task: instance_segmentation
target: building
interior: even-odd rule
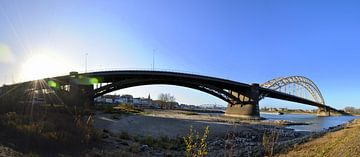
[[[114,104],[112,105],[124,104],[131,105],[142,108],[160,108],[160,105],[151,99],[150,94],[149,94],[148,98],[133,98],[133,96],[131,95],[125,94],[127,95],[105,95],[95,98],[95,103],[99,104]],[[179,104],[173,104],[173,106],[177,106]]]

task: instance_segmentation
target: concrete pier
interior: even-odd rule
[[[238,98],[240,102],[243,102],[240,104],[228,104],[228,107],[225,112],[225,116],[236,117],[240,118],[253,119],[260,119],[259,104],[259,84],[252,84],[251,88],[249,91],[243,92],[248,94],[242,94],[232,91],[231,92],[232,95]]]
[[[317,116],[322,117],[324,117],[331,116],[330,112],[331,111],[325,108],[319,108],[317,112]]]

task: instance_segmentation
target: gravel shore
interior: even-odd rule
[[[286,128],[281,126],[271,125],[257,121],[242,121],[233,119],[229,119],[225,117],[213,116],[198,114],[192,114],[182,111],[173,111],[148,111],[144,114],[140,115],[118,115],[98,113],[95,117],[94,124],[95,128],[103,129],[111,133],[110,138],[114,137],[114,140],[107,140],[111,146],[117,145],[118,148],[123,148],[120,143],[110,142],[115,140],[118,134],[125,133],[133,137],[141,136],[145,137],[149,136],[155,138],[167,137],[175,139],[184,137],[188,134],[190,125],[201,134],[205,127],[209,125],[209,136],[207,140],[209,151],[209,156],[221,156],[225,155],[238,156],[260,156],[264,155],[265,151],[262,144],[264,134],[276,132],[277,140],[277,145],[274,149],[277,151],[283,151],[287,148],[297,143],[306,141],[314,133],[310,132],[301,132]],[[143,152],[139,151],[140,155],[149,154],[152,156],[163,156],[160,151],[155,152],[152,148]],[[177,154],[184,155],[182,150],[169,150],[173,154]],[[125,141],[126,145],[130,145],[131,141]],[[121,143],[124,143],[124,140],[117,140]],[[150,147],[146,145],[145,147]]]

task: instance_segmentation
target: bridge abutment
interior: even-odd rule
[[[259,84],[252,84],[250,91],[244,92],[247,94],[241,94],[237,92],[231,91],[230,90],[231,94],[239,99],[240,104],[233,104],[229,103],[227,108],[225,112],[225,116],[236,117],[240,118],[253,119],[260,119],[259,104]]]
[[[323,108],[319,108],[317,112],[317,116],[322,117],[324,117],[331,116],[330,111],[329,109]]]

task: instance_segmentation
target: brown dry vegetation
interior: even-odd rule
[[[350,124],[344,129],[336,132],[332,132],[325,135],[324,136],[301,145],[297,146],[291,151],[286,154],[278,155],[282,157],[285,156],[290,157],[294,156],[299,157],[297,156],[310,157],[345,157],[360,156],[360,119],[357,119]]]
[[[63,107],[45,106],[36,106],[33,110],[32,114],[19,109],[15,109],[12,111],[2,111],[0,115],[0,144],[11,148],[24,154],[33,154],[29,156],[53,156],[70,155],[79,156],[93,141],[95,142],[99,137],[98,132],[92,129],[92,121],[91,117],[85,115],[90,115],[88,114],[76,112],[75,110],[70,111],[70,110]]]

